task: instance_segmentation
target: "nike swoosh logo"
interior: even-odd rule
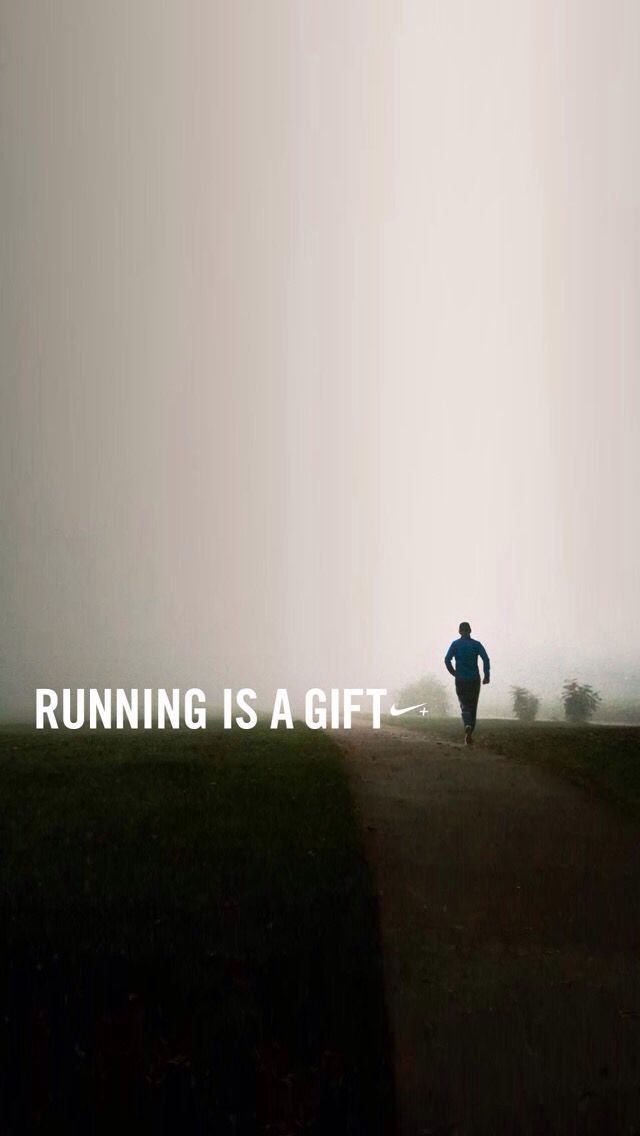
[[[389,712],[391,716],[398,716],[406,713],[426,706],[425,702],[403,708],[397,708],[394,703],[390,708]]]

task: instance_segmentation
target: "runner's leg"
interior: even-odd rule
[[[475,727],[478,701],[480,690],[480,677],[476,679],[456,679],[455,683],[457,696],[459,701],[462,719],[465,727],[472,731]]]
[[[481,682],[479,677],[471,681],[474,685],[470,686],[469,697],[469,704],[472,717],[471,725],[473,730],[475,729]]]
[[[475,718],[473,698],[470,699],[470,680],[456,678],[455,682],[456,690],[460,706],[461,714],[464,726],[473,728]]]

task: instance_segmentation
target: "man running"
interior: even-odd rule
[[[471,625],[467,622],[461,622],[459,626],[460,638],[453,641],[448,650],[444,660],[448,671],[455,679],[455,685],[465,729],[465,744],[470,745],[473,740],[472,736],[476,721],[477,706],[480,692],[480,677],[478,665],[478,656],[483,659],[484,684],[490,683],[490,660],[482,643],[471,638]],[[455,670],[452,664],[452,659],[456,664]]]

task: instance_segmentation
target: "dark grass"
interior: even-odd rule
[[[640,816],[640,727],[590,724],[580,725],[547,722],[521,723],[515,720],[487,719],[479,718],[473,743],[518,760],[534,761],[609,800],[633,815]],[[462,724],[458,718],[425,720],[408,715],[400,719],[388,718],[389,724],[399,724],[420,730],[443,739],[458,742],[462,740]]]
[[[3,984],[0,990],[0,1132],[112,1133],[124,1125],[140,1133],[385,1133],[392,1130],[392,1097],[376,908],[340,753],[327,736],[298,725],[294,731],[201,731],[67,733],[4,730],[0,734],[0,905]]]

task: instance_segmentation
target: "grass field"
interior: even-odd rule
[[[140,1133],[370,1133],[391,1131],[393,1106],[376,908],[340,753],[325,734],[298,727],[293,732],[207,730],[158,733],[39,733],[25,728],[0,731],[0,899],[2,974],[0,1005],[1,1132],[113,1133],[122,1124]]]
[[[479,718],[474,738],[476,745],[482,745],[511,758],[538,762],[553,771],[592,790],[635,815],[640,815],[640,726],[575,725],[560,723],[541,723],[526,724],[513,720]],[[408,716],[399,719],[389,717],[388,724],[412,728],[443,739],[460,742],[462,738],[462,726],[459,718],[425,720]]]

